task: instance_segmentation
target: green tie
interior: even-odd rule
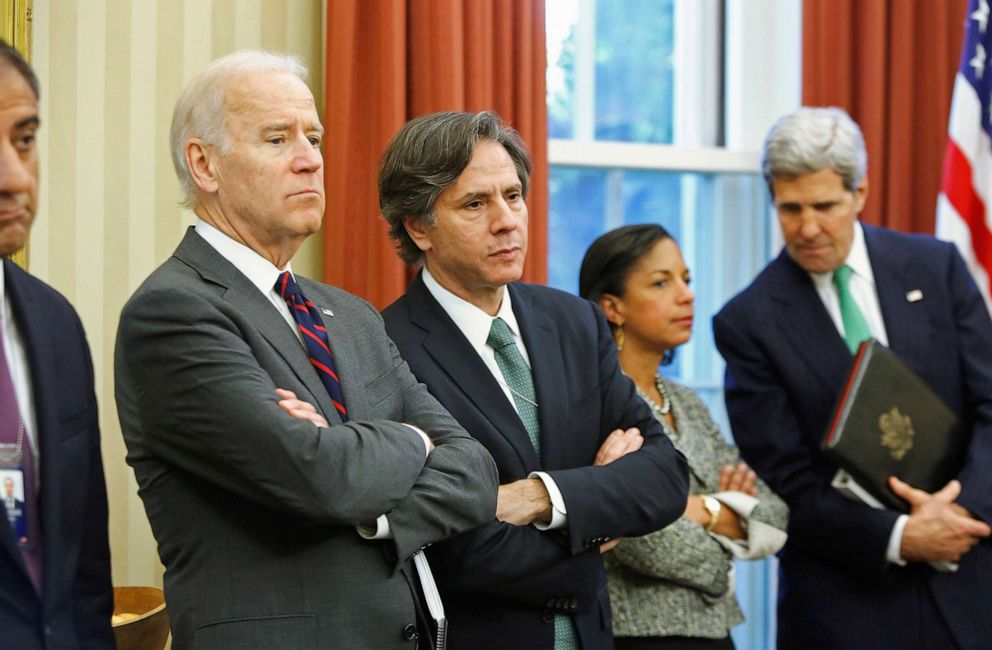
[[[494,351],[498,367],[510,390],[520,418],[539,457],[541,452],[538,405],[531,372],[517,346],[513,335],[505,321],[500,318],[495,318],[492,323],[487,343]]]
[[[487,343],[494,351],[497,364],[509,388],[518,413],[539,458],[541,451],[539,414],[538,405],[531,372],[517,346],[513,335],[505,321],[496,317],[492,322]],[[571,617],[565,615],[554,615],[554,650],[580,650],[580,645]]]
[[[838,291],[839,303],[845,335],[845,341],[852,354],[856,353],[860,343],[872,336],[868,324],[850,291],[849,283],[853,270],[846,265],[839,268],[834,272],[833,281]]]

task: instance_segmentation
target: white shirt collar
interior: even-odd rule
[[[279,275],[283,272],[289,270],[292,274],[291,263],[287,263],[284,269],[277,268],[269,261],[250,248],[234,240],[202,219],[197,218],[195,225],[196,232],[221,255],[231,263],[265,294],[273,290]]]
[[[494,317],[443,287],[430,273],[425,265],[422,272],[422,278],[428,290],[476,349],[485,348]],[[510,290],[505,286],[500,307],[496,316],[504,320],[515,337],[519,339],[520,331],[517,320],[512,309]]]
[[[873,288],[875,284],[874,277],[865,241],[864,232],[860,221],[855,221],[853,228],[853,234],[851,248],[844,264],[850,267],[854,275],[866,280]],[[809,273],[817,288],[825,288],[832,285],[834,271],[823,273]]]

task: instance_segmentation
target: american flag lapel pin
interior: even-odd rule
[[[906,293],[906,300],[911,303],[916,302],[922,300],[923,296],[922,291],[918,289],[914,289]]]

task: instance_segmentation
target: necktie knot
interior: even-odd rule
[[[510,345],[515,345],[515,338],[508,325],[503,319],[498,317],[493,319],[488,337],[487,342],[494,350],[500,350]]]
[[[853,272],[849,266],[845,265],[835,270],[833,277],[833,282],[837,289],[841,316],[844,329],[844,340],[852,354],[856,353],[860,343],[871,337],[871,330],[858,304],[850,290],[850,282]]]
[[[283,300],[287,302],[291,309],[294,303],[298,303],[302,304],[302,295],[298,286],[290,271],[285,271],[279,275],[275,287],[277,292]]]
[[[849,284],[853,271],[849,266],[845,265],[835,270],[833,277],[833,281],[839,292],[847,292],[849,289]]]

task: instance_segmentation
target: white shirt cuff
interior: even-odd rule
[[[553,479],[546,472],[532,472],[527,478],[537,478],[542,481],[549,495],[552,506],[552,517],[550,523],[534,522],[533,525],[539,530],[554,530],[565,528],[568,522],[567,517],[567,512],[562,494]]]
[[[404,423],[404,425],[416,432],[421,438],[425,445],[425,458],[429,455],[431,448],[432,443],[428,435],[422,430],[416,426]]]
[[[737,540],[713,533],[710,533],[724,548],[737,558],[746,560],[757,559],[776,553],[784,546],[788,536],[785,532],[763,522],[750,519],[751,514],[760,501],[755,497],[738,491],[725,491],[712,495],[737,515],[746,534],[744,539]]]
[[[901,556],[901,543],[905,526],[909,517],[905,514],[901,514],[897,519],[892,529],[889,540],[886,553],[886,559],[890,562],[902,566],[906,565],[906,561]]]
[[[362,524],[356,527],[359,535],[365,539],[373,540],[392,539],[393,537],[386,514],[381,514],[372,524]]]

